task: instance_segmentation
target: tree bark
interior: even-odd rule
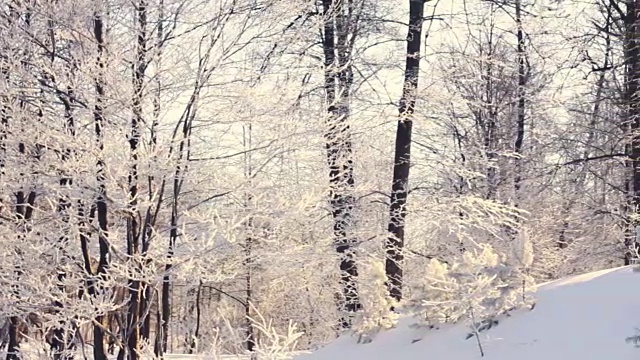
[[[638,257],[640,222],[638,218],[638,212],[640,208],[640,91],[640,20],[638,16],[640,9],[640,0],[627,0],[627,12],[625,20],[625,66],[625,83],[626,87],[625,98],[627,110],[625,125],[630,142],[627,148],[629,159],[627,166],[630,172],[627,219],[629,229],[625,240],[628,250],[624,260],[627,265]]]
[[[98,193],[96,201],[96,207],[99,232],[98,240],[99,244],[99,261],[97,271],[98,279],[103,281],[106,280],[107,270],[110,260],[110,246],[108,240],[108,215],[106,181],[105,172],[105,164],[101,153],[104,149],[103,138],[104,113],[105,87],[105,51],[104,26],[102,14],[97,11],[93,17],[93,24],[94,38],[97,45],[97,56],[96,63],[98,72],[95,81],[96,100],[93,113],[94,117],[94,126],[98,147],[100,154],[96,166],[96,175],[98,186]],[[104,332],[101,328],[106,326],[104,315],[98,315],[95,320],[94,331],[94,360],[107,360],[107,356],[104,345]],[[104,291],[102,284],[92,281],[93,293]]]
[[[414,115],[419,76],[422,28],[424,13],[424,0],[410,0],[409,19],[406,53],[405,69],[402,96],[399,103],[399,116],[397,124],[390,209],[390,218],[388,226],[389,235],[385,244],[386,255],[385,270],[389,295],[398,302],[402,299],[403,272],[402,263],[404,258],[403,253],[405,234],[406,205],[407,201],[410,163],[412,126]]]
[[[323,0],[323,47],[325,71],[325,98],[327,109],[326,132],[325,132],[327,160],[329,169],[330,199],[335,249],[339,256],[340,282],[343,298],[339,305],[342,316],[340,323],[343,328],[349,328],[351,324],[351,316],[361,308],[356,281],[358,274],[353,246],[355,239],[353,233],[353,211],[355,204],[354,188],[355,184],[351,134],[349,123],[350,109],[349,99],[352,81],[351,57],[348,33],[354,34],[357,24],[354,24],[352,2],[345,6],[345,0]]]
[[[139,355],[145,309],[149,300],[142,295],[146,293],[146,284],[135,278],[137,273],[145,265],[142,258],[145,251],[140,247],[148,247],[147,231],[141,231],[142,224],[138,221],[141,217],[138,206],[139,186],[139,178],[138,174],[139,158],[138,149],[141,135],[140,126],[144,121],[142,113],[143,87],[147,63],[147,4],[145,0],[140,0],[135,5],[137,39],[136,48],[136,58],[134,62],[132,83],[133,87],[131,130],[129,137],[130,155],[131,162],[128,180],[129,186],[129,205],[130,215],[127,221],[127,253],[134,269],[132,270],[133,276],[129,281],[129,290],[128,309],[125,333],[127,337],[128,355],[129,360],[137,360]],[[148,215],[145,222],[145,229],[150,227]]]
[[[517,96],[517,111],[516,136],[514,144],[515,162],[514,188],[515,192],[516,206],[518,205],[520,192],[522,181],[522,173],[523,169],[522,165],[523,147],[525,131],[526,90],[527,75],[526,64],[525,40],[522,22],[522,4],[521,0],[515,0],[515,11],[517,46],[518,79]]]

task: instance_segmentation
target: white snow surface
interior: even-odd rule
[[[485,355],[482,359],[475,337],[465,340],[470,331],[469,324],[449,325],[436,330],[416,327],[418,320],[406,316],[400,320],[397,327],[374,335],[370,343],[359,343],[355,335],[347,335],[312,353],[296,356],[295,360],[419,360],[466,360],[475,359],[498,360],[613,360],[640,359],[640,349],[625,340],[640,333],[640,297],[640,272],[634,272],[633,267],[629,266],[595,272],[541,284],[535,294],[536,305],[533,310],[517,310],[509,317],[501,317],[497,326],[479,333]]]

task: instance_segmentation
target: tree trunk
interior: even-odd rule
[[[481,52],[481,56],[486,56],[488,60],[480,62],[484,68],[483,74],[484,78],[484,88],[485,92],[483,104],[484,109],[480,109],[478,113],[481,118],[480,123],[483,129],[484,145],[484,149],[487,160],[486,177],[487,175],[487,188],[486,199],[493,200],[496,198],[499,181],[497,172],[498,166],[496,162],[498,159],[498,133],[497,129],[498,113],[497,106],[495,102],[496,92],[494,81],[494,46],[498,46],[494,42],[494,29],[495,25],[492,13],[487,44],[487,54],[482,54],[482,46],[480,46]],[[493,4],[491,4],[493,12]]]
[[[244,253],[244,259],[243,263],[245,270],[245,290],[244,309],[246,332],[245,346],[250,355],[251,360],[255,357],[254,353],[256,344],[254,326],[252,319],[251,305],[254,301],[253,294],[254,244],[256,240],[253,233],[255,228],[254,226],[253,211],[255,210],[253,197],[250,191],[252,187],[253,169],[252,154],[250,150],[252,147],[253,128],[250,119],[247,125],[243,127],[244,168],[244,176],[248,186],[248,190],[244,194],[244,208],[247,218],[244,225],[246,233],[243,247]]]
[[[342,313],[341,326],[346,329],[351,326],[351,315],[361,309],[356,281],[358,275],[353,246],[354,242],[352,213],[355,205],[354,190],[355,186],[353,156],[352,151],[351,132],[349,124],[350,110],[349,99],[352,81],[351,55],[348,34],[355,34],[356,23],[354,24],[352,3],[344,4],[345,0],[323,0],[323,14],[324,18],[323,35],[323,45],[325,72],[325,97],[327,109],[326,131],[325,135],[326,141],[327,161],[329,169],[330,198],[335,248],[340,258],[341,286],[344,299],[341,302],[340,309]]]
[[[390,296],[398,302],[402,299],[403,270],[402,265],[403,259],[404,237],[410,163],[412,126],[419,76],[419,67],[423,20],[424,14],[424,0],[410,0],[409,19],[406,54],[405,70],[402,95],[399,104],[399,118],[397,124],[390,209],[390,218],[388,226],[389,236],[386,241],[385,246],[386,254],[385,271],[388,281],[387,285]]]
[[[203,284],[202,280],[199,280],[198,287],[196,293],[196,301],[195,305],[196,317],[196,322],[194,331],[189,346],[188,353],[191,354],[197,353],[198,349],[200,329],[201,327],[201,312],[202,290]],[[252,348],[248,350],[253,351]]]
[[[627,5],[627,15],[625,21],[626,34],[625,49],[625,57],[626,61],[625,72],[627,117],[625,121],[630,141],[628,148],[630,176],[629,185],[629,203],[627,216],[629,227],[625,241],[628,251],[625,257],[625,263],[631,263],[633,259],[637,259],[638,255],[640,224],[637,213],[640,209],[640,93],[640,20],[638,16],[640,9],[640,0],[628,0]]]
[[[94,108],[94,124],[96,137],[100,154],[96,166],[97,170],[96,175],[98,186],[98,193],[96,201],[96,207],[99,232],[98,240],[99,244],[99,261],[97,270],[97,274],[100,280],[106,280],[106,274],[110,259],[110,251],[108,239],[108,213],[105,168],[105,164],[101,153],[104,149],[103,138],[104,111],[105,87],[104,71],[105,67],[105,46],[103,18],[100,12],[94,12],[93,25],[94,35],[97,46],[97,57],[96,64],[98,69],[98,73],[95,79],[96,101]],[[98,315],[95,320],[97,324],[94,327],[94,360],[107,360],[107,356],[104,345],[104,332],[101,328],[105,325],[105,317],[102,315]],[[92,283],[94,293],[103,291],[103,285]]]
[[[65,320],[59,327],[54,329],[50,345],[53,355],[54,360],[67,360],[73,358],[72,352],[74,345],[73,341],[75,330],[71,330],[71,334],[68,333],[68,324]],[[75,137],[76,133],[72,104],[73,104],[73,89],[69,86],[67,89],[67,95],[60,95],[59,97],[64,106],[65,120],[65,130],[68,135]],[[64,224],[69,224],[71,220],[70,212],[71,206],[71,200],[67,195],[62,195],[59,200],[58,211]],[[62,266],[58,271],[57,279],[59,283],[58,288],[61,297],[66,293],[64,282],[66,274]],[[62,192],[73,184],[73,179],[63,173],[59,182]],[[61,250],[66,248],[70,239],[69,229],[65,229],[65,232],[59,240],[58,246]],[[62,153],[61,158],[64,164],[69,161],[73,153],[71,149],[67,148]],[[53,305],[61,310],[64,306],[62,302],[56,300]],[[64,250],[59,252],[64,255]]]
[[[140,271],[145,264],[142,256],[141,246],[148,247],[140,242],[147,243],[146,232],[141,231],[142,224],[139,223],[140,211],[138,207],[139,185],[138,167],[139,163],[138,149],[140,140],[140,127],[144,122],[142,113],[143,87],[147,63],[147,5],[145,0],[141,0],[135,5],[137,39],[136,48],[136,58],[134,62],[132,83],[133,87],[132,104],[133,116],[131,122],[131,132],[129,136],[130,156],[131,162],[128,180],[129,186],[129,205],[130,215],[127,221],[127,254],[134,268],[133,273]],[[133,360],[138,360],[141,342],[143,318],[146,307],[143,303],[145,299],[143,295],[146,291],[146,285],[134,277],[129,282],[129,291],[128,310],[125,333],[127,337],[128,351],[128,359]],[[147,215],[145,223],[145,228],[149,227]]]
[[[36,193],[33,191],[26,192],[21,189],[15,193],[15,218],[17,227],[19,232],[17,238],[18,243],[24,241],[24,235],[19,233],[28,231],[28,226],[33,214],[36,197]],[[19,316],[11,316],[9,320],[9,339],[6,360],[20,360],[19,349],[20,341],[25,336],[21,332],[25,330],[20,326],[23,322]],[[32,9],[29,8],[29,4],[25,4],[24,8],[19,9],[11,7],[10,15],[9,19],[18,21],[22,17],[25,28],[30,28],[31,24]],[[15,285],[12,286],[12,290],[17,301],[20,301],[19,285],[23,270],[21,266],[17,265],[14,272],[15,276]],[[19,111],[26,112],[30,112],[29,105],[29,101],[22,94],[17,98]],[[2,118],[3,127],[8,131],[9,121],[12,117],[11,108],[3,109]],[[27,144],[21,142],[17,145],[19,154],[26,158],[27,156]],[[18,258],[19,264],[23,262],[22,257],[23,255],[19,245],[14,251],[14,256]],[[8,81],[9,77],[9,69],[3,70],[3,75]],[[43,112],[39,109],[33,112],[37,113],[40,118]],[[21,171],[20,178],[25,178],[26,174]],[[23,59],[20,64],[25,65],[28,61]],[[28,49],[26,52],[27,59],[31,55]],[[37,153],[35,158],[39,160],[40,154]],[[17,128],[23,124],[15,123]],[[4,132],[3,138],[7,135]]]
[[[522,179],[522,173],[523,169],[522,165],[523,145],[525,132],[526,88],[527,76],[526,63],[525,42],[524,33],[522,25],[522,4],[521,0],[515,0],[515,11],[517,46],[518,79],[517,96],[517,111],[516,136],[514,144],[515,162],[514,188],[515,192],[516,206],[518,205]]]
[[[168,324],[170,315],[169,310],[169,293],[170,279],[168,273],[163,274],[163,281],[160,294],[157,299],[158,303],[158,309],[156,315],[156,331],[154,345],[154,355],[157,357],[162,357],[166,351]],[[150,145],[152,149],[155,149],[157,142],[157,137],[156,130],[159,124],[161,108],[161,96],[162,86],[160,76],[155,76],[155,85],[153,101],[153,120],[151,128],[151,134]],[[159,0],[158,5],[158,18],[156,36],[156,53],[154,59],[156,69],[160,69],[162,62],[162,46],[164,39],[164,0]],[[164,192],[166,183],[164,179],[160,186],[157,207],[152,218],[156,219],[164,197]],[[169,252],[169,256],[172,256],[172,244],[175,238],[170,236]],[[171,223],[175,223],[172,210],[172,218]],[[153,184],[153,179],[149,178],[149,183]],[[164,270],[168,271],[171,267],[167,266]],[[150,188],[150,194],[152,193]]]
[[[252,244],[253,240],[251,236],[248,236],[244,247],[245,253],[245,259],[244,263],[245,267],[245,292],[244,311],[246,326],[246,341],[245,339],[246,350],[253,355],[256,346],[254,327],[251,315],[251,305],[253,301],[252,280],[253,257],[252,250]],[[252,231],[250,227],[248,231]],[[251,223],[250,219],[248,223]]]
[[[171,278],[170,273],[173,266],[171,264],[175,251],[176,242],[179,235],[178,231],[179,213],[179,198],[183,181],[183,177],[187,167],[183,162],[188,161],[190,154],[189,141],[192,128],[192,122],[195,115],[195,111],[190,113],[190,117],[184,117],[178,125],[182,124],[181,130],[181,138],[179,142],[177,152],[176,167],[173,175],[169,241],[167,253],[167,262],[163,279],[161,300],[162,304],[160,317],[161,321],[159,341],[156,341],[155,351],[156,355],[161,356],[166,353],[168,336],[169,322],[171,314],[170,303]],[[188,108],[192,107],[195,101],[197,93],[201,88],[197,84],[187,106]],[[161,186],[164,189],[164,180]]]
[[[19,319],[16,315],[9,318],[9,339],[6,360],[21,360],[18,354],[19,340],[19,332],[18,328],[19,324]]]

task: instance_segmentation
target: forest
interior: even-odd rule
[[[640,0],[0,0],[0,349],[6,360],[49,359],[135,360],[176,354],[245,355],[253,359],[272,359],[295,350],[313,350],[348,332],[365,339],[377,331],[394,327],[401,316],[414,316],[427,326],[464,321],[469,317],[491,326],[492,317],[535,304],[534,285],[561,277],[637,263],[640,237]]]

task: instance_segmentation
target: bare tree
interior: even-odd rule
[[[398,105],[399,116],[396,133],[394,163],[391,191],[390,218],[388,226],[389,236],[385,242],[386,255],[385,270],[388,280],[389,295],[398,302],[402,299],[403,268],[404,235],[405,221],[407,214],[406,205],[407,201],[410,164],[412,127],[417,95],[420,65],[420,53],[422,41],[422,27],[424,20],[424,10],[425,6],[423,0],[409,0],[409,18],[404,78],[402,96]]]
[[[626,13],[624,17],[624,43],[625,85],[624,102],[626,110],[623,120],[629,140],[629,144],[627,148],[629,159],[628,165],[629,171],[629,193],[628,219],[630,230],[627,235],[631,239],[626,239],[625,243],[631,249],[632,253],[637,253],[637,249],[640,242],[638,238],[638,213],[640,209],[640,95],[640,45],[637,40],[640,35],[640,19],[638,15],[640,4],[635,1],[627,1],[626,6]],[[627,254],[626,263],[630,261]]]

